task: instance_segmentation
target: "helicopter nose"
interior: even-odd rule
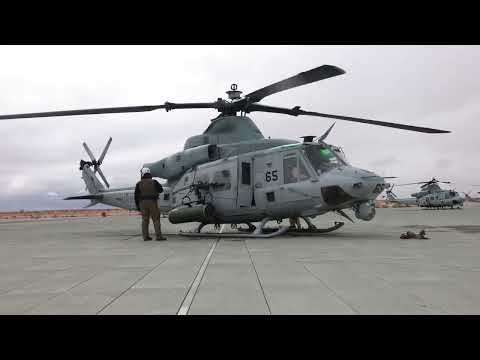
[[[352,176],[352,181],[351,190],[352,194],[356,197],[368,199],[374,199],[382,192],[388,187],[384,179],[384,178],[372,172],[360,169],[355,169],[354,172],[356,176]]]
[[[331,177],[322,185],[322,194],[327,203],[331,202],[336,204],[337,202],[352,201],[352,202],[374,200],[387,186],[383,177],[369,171],[349,166],[331,172]]]
[[[350,179],[344,185],[344,190],[351,194],[355,198],[365,199],[369,200],[374,199],[385,189],[386,189],[387,185],[384,178],[370,171],[357,168],[353,167],[350,167],[345,175],[349,175]]]

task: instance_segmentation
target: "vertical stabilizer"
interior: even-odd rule
[[[89,165],[90,164],[85,163],[82,168],[82,178],[84,181],[86,185],[86,190],[91,194],[96,194],[105,189],[105,187],[97,178]]]

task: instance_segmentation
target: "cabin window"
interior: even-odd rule
[[[170,196],[169,197],[170,194],[169,193],[165,193],[164,196],[164,200],[167,201],[169,200]]]
[[[241,175],[241,180],[243,185],[251,185],[251,167],[250,163],[242,162],[241,165],[242,172]]]
[[[223,191],[231,189],[231,179],[230,170],[227,169],[216,172],[214,174],[212,183],[213,191]]]
[[[179,162],[181,159],[181,155],[177,155],[176,157],[176,161]]]

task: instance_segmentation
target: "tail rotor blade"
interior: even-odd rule
[[[110,137],[98,161],[98,164],[101,165],[106,154],[112,141],[112,137]]]
[[[89,156],[93,164],[97,163],[97,162],[93,154],[86,143],[84,141],[83,146]]]
[[[111,187],[109,185],[109,184],[99,166],[97,169],[99,174],[101,177],[107,188]]]

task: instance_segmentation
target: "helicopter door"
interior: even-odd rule
[[[253,195],[253,162],[251,157],[244,157],[238,156],[238,183],[237,206],[238,208],[249,207],[255,206],[255,201]]]
[[[257,208],[270,209],[280,207],[278,188],[280,181],[280,167],[278,154],[267,154],[269,155],[256,156],[253,161],[254,171],[254,189],[255,203]]]

